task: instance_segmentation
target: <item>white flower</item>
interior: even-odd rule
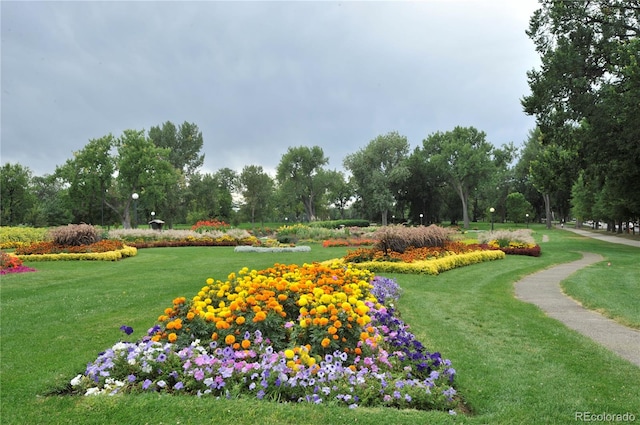
[[[83,375],[81,374],[79,374],[70,381],[71,385],[75,387],[76,386],[80,385],[80,384],[82,380]]]
[[[94,387],[87,389],[87,391],[85,392],[85,396],[96,395],[101,393],[101,391],[100,389],[96,387]]]
[[[112,349],[115,351],[125,350],[127,348],[127,344],[123,342],[119,342],[114,345],[113,345]]]

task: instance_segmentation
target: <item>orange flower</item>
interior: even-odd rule
[[[177,339],[177,335],[174,333],[170,333],[168,336],[168,340],[170,343],[174,343]]]
[[[230,334],[225,337],[225,342],[227,345],[231,345],[235,343],[235,339],[236,340],[234,335]]]
[[[253,323],[254,322],[264,321],[266,318],[266,313],[263,311],[258,311],[253,319]]]
[[[324,338],[321,342],[321,344],[323,348],[327,348],[330,344],[331,342],[329,338]]]
[[[242,348],[244,349],[248,349],[251,345],[251,344],[250,340],[244,339],[241,343]]]
[[[245,319],[246,320],[244,316],[238,316],[235,320],[235,321],[237,325],[241,325],[245,323]]]

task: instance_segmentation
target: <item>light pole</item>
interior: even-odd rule
[[[494,224],[493,213],[495,212],[495,208],[492,207],[488,210],[490,211],[491,219],[491,231],[495,230],[494,229]]]
[[[137,201],[139,197],[139,194],[135,192],[131,195],[131,196],[134,202],[134,224],[133,228],[137,228]]]
[[[529,215],[528,213],[527,213],[525,214],[526,218],[526,226],[528,229]]]
[[[422,227],[423,224],[423,215],[424,217],[423,213],[420,213],[419,218],[420,216],[420,223]]]

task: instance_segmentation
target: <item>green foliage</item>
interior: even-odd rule
[[[387,225],[388,213],[393,207],[396,202],[400,200],[404,185],[409,177],[409,170],[406,163],[409,146],[407,138],[394,131],[377,137],[371,141],[366,147],[344,158],[344,165],[352,173],[352,181],[355,187],[357,194],[361,199],[363,207],[367,217],[380,217],[382,225]]]
[[[270,203],[274,190],[274,183],[271,177],[265,172],[261,166],[250,165],[243,168],[238,180],[239,184],[242,189],[242,194],[248,214],[251,223],[255,223],[256,219],[264,220],[271,207]]]
[[[47,239],[48,229],[44,228],[24,227],[18,227],[0,226],[0,248],[2,249],[15,248],[37,242],[45,241]]]
[[[506,201],[506,206],[507,218],[515,223],[520,223],[524,222],[527,218],[526,214],[531,215],[532,211],[532,207],[530,203],[525,199],[524,195],[518,192],[508,194]]]
[[[31,171],[26,167],[16,164],[6,163],[0,171],[0,222],[4,225],[14,226],[21,224],[26,224],[27,212],[35,202],[28,190],[31,177]]]
[[[55,244],[67,246],[73,246],[90,245],[101,240],[102,231],[96,227],[86,224],[68,224],[70,225],[54,228],[49,231],[49,237]]]
[[[320,221],[312,222],[307,225],[310,227],[321,227],[331,229],[335,229],[343,227],[369,227],[371,223],[367,220],[353,219],[341,219],[343,220]]]
[[[440,132],[433,133],[424,140],[422,148],[426,153],[437,173],[441,175],[460,198],[462,205],[462,215],[465,229],[469,229],[469,197],[473,189],[477,188],[480,183],[496,171],[496,165],[492,160],[493,146],[486,139],[486,134],[472,127],[463,127],[457,126],[453,130],[444,133]]]
[[[522,100],[525,112],[534,116],[543,136],[545,144],[556,145],[570,152],[576,159],[568,164],[585,171],[586,182],[596,193],[605,192],[607,212],[617,215],[611,219],[620,220],[627,217],[637,217],[640,213],[640,192],[630,190],[640,179],[640,169],[637,165],[640,154],[640,146],[637,141],[640,133],[640,105],[637,101],[640,96],[640,33],[637,2],[622,0],[599,0],[588,2],[543,2],[530,21],[528,33],[541,57],[540,69],[527,72],[531,94]],[[550,173],[565,173],[562,168],[552,166],[541,179],[545,186]],[[577,177],[577,169],[573,174],[573,179],[566,188],[570,188]]]
[[[316,219],[318,205],[322,200],[323,195],[330,185],[331,176],[323,167],[329,162],[322,149],[318,146],[309,147],[301,146],[299,147],[289,147],[287,151],[282,157],[277,169],[276,178],[282,192],[286,193],[288,197],[303,204],[308,222]]]

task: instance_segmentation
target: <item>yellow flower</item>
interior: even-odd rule
[[[293,358],[295,355],[294,350],[290,349],[286,349],[284,353],[286,358],[289,359],[293,359]]]

